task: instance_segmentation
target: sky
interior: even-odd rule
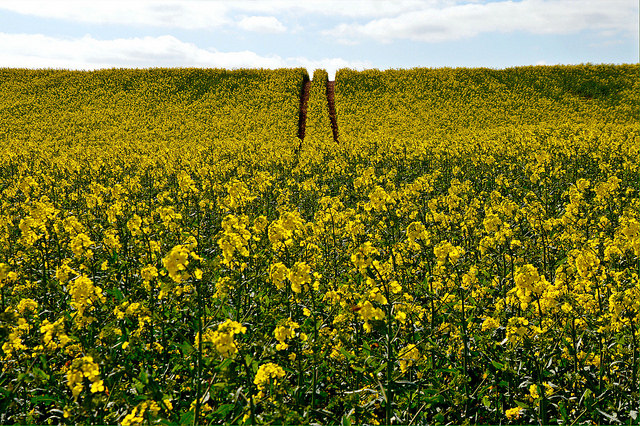
[[[597,63],[639,63],[639,0],[444,0],[232,0],[0,0],[0,67],[82,69],[171,67],[236,68],[264,68],[305,67],[311,74],[315,68],[325,68],[332,79],[336,69],[343,68],[482,67],[497,68],[530,65]]]

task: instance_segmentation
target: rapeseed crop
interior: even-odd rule
[[[639,65],[530,67],[503,70],[465,69],[364,71],[340,70],[335,79],[335,102],[339,139],[334,141],[326,99],[327,73],[318,69],[312,79],[305,140],[298,140],[299,95],[306,75],[304,70],[108,70],[93,72],[0,69],[0,357],[0,422],[46,423],[347,424],[510,424],[636,423],[638,418],[640,205],[637,188],[640,108]]]

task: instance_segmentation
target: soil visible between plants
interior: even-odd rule
[[[336,114],[335,103],[334,96],[335,98],[335,81],[327,81],[326,89],[329,108],[329,113],[334,142],[338,142],[338,130]]]
[[[305,136],[308,102],[310,94],[310,89],[311,83],[309,80],[305,80],[303,86],[300,97],[300,104],[299,123],[298,136],[302,141]]]

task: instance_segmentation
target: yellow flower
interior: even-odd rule
[[[65,346],[72,341],[64,332],[64,318],[61,318],[51,324],[46,318],[40,326],[40,331],[43,335],[44,349],[49,350],[55,350]],[[54,340],[57,336],[59,343]]]
[[[303,262],[296,262],[293,268],[289,272],[289,278],[291,285],[292,290],[296,293],[300,293],[302,290],[302,285],[307,284],[311,282],[310,266]]]
[[[418,239],[422,239],[424,241],[428,240],[426,229],[423,223],[419,222],[412,222],[407,228],[406,233],[409,241],[410,247],[414,250],[419,250],[420,246],[417,242]]]
[[[450,242],[443,241],[434,247],[434,253],[437,259],[440,266],[445,265],[447,257],[449,257],[451,263],[455,265],[461,256],[465,254],[465,250],[461,247],[453,246]]]
[[[148,265],[142,268],[140,273],[142,278],[143,278],[143,285],[148,288],[150,284],[151,283],[149,282],[158,277],[158,272],[156,267],[151,265]]]
[[[398,358],[398,363],[402,372],[405,373],[408,369],[415,362],[419,361],[421,357],[419,352],[417,348],[414,344],[410,344],[406,346],[406,347],[399,351]]]
[[[369,194],[369,199],[370,199],[369,203],[365,208],[369,210],[373,209],[377,211],[381,211],[386,210],[386,204],[392,201],[391,197],[387,193],[382,187],[376,186],[374,190]]]
[[[15,272],[11,271],[9,266],[5,263],[0,263],[0,289],[4,286],[6,282],[11,282],[16,280],[17,279],[17,275]]]
[[[225,358],[229,358],[235,355],[238,351],[234,337],[237,334],[242,334],[246,333],[246,327],[235,321],[228,319],[226,321],[218,325],[218,329],[214,331],[209,329],[205,331],[202,337],[203,344],[206,344],[214,347],[217,352]],[[194,345],[197,347],[199,338],[199,334],[196,334]]]
[[[81,257],[87,251],[90,246],[95,243],[84,233],[80,233],[74,237],[71,241],[71,248],[73,252],[77,257]]]
[[[69,284],[68,291],[71,296],[71,306],[78,311],[78,315],[73,319],[79,327],[89,323],[95,320],[91,317],[85,317],[85,313],[94,310],[94,303],[97,301],[104,303],[106,300],[100,287],[94,286],[92,280],[85,275],[81,275]]]
[[[17,311],[22,315],[24,315],[25,311],[35,312],[36,311],[38,307],[38,303],[32,299],[28,298],[24,298],[26,299],[21,299],[19,303],[18,302]]]
[[[83,378],[87,378],[91,383],[91,387],[90,391],[93,393],[102,392],[105,390],[103,383],[99,376],[100,373],[98,364],[94,362],[93,358],[90,356],[85,356],[83,357],[74,359],[68,372],[67,373],[67,385],[72,391],[72,393],[75,401],[77,399],[84,387],[83,382]]]
[[[262,364],[259,368],[254,379],[254,383],[258,388],[259,392],[260,390],[259,396],[263,396],[265,391],[270,383],[277,387],[278,383],[278,379],[285,377],[285,372],[281,367],[274,363],[268,363],[266,364]]]
[[[281,289],[285,286],[284,282],[288,275],[289,271],[283,263],[279,262],[272,265],[270,269],[270,277],[272,281],[278,289]]]
[[[529,388],[530,397],[533,399],[536,399],[540,397],[539,393],[538,392],[538,387],[536,384],[532,384]]]
[[[397,294],[401,292],[402,290],[402,286],[397,282],[399,281],[393,280],[389,285],[390,289],[392,293]]]
[[[481,331],[482,329],[483,333],[485,331],[491,331],[499,327],[500,326],[500,322],[493,318],[489,317],[490,318],[486,318],[482,325]]]
[[[281,326],[276,327],[274,331],[274,335],[276,339],[279,343],[275,346],[277,350],[284,350],[288,348],[288,344],[286,344],[286,339],[291,339],[295,337],[295,329],[299,328],[299,324],[293,321],[289,318],[286,324]]]
[[[105,232],[103,239],[103,245],[113,250],[119,250],[122,246],[120,242],[119,236],[117,235],[117,231],[113,229],[110,229]]]
[[[382,309],[374,307],[371,302],[368,300],[363,303],[358,305],[359,309],[357,312],[362,318],[365,322],[364,327],[365,327],[365,331],[370,332],[372,329],[368,321],[375,320],[381,320],[385,318],[385,315]]]
[[[519,419],[520,418],[522,414],[522,410],[518,407],[514,407],[507,410],[506,410],[505,414],[509,420]]]
[[[498,231],[502,222],[500,218],[496,214],[492,213],[488,213],[483,221],[483,224],[485,228],[488,233],[494,233]]]
[[[65,284],[68,280],[70,274],[78,274],[75,270],[68,266],[72,259],[64,259],[61,265],[56,270],[56,278],[61,282],[59,283]]]
[[[515,282],[517,291],[517,295],[520,300],[522,309],[525,309],[532,300],[532,295],[542,295],[545,289],[549,286],[549,282],[544,277],[539,275],[537,268],[530,264],[527,264],[517,269],[515,276]]]
[[[245,216],[237,216],[230,214],[223,219],[222,226],[224,232],[222,236],[218,241],[218,245],[223,251],[224,263],[227,265],[231,265],[235,253],[237,252],[242,256],[246,257],[250,254],[248,249],[248,245],[251,238],[251,234],[248,229],[248,218]]]
[[[550,383],[546,382],[543,382],[544,387],[546,396],[551,396],[554,392],[555,391],[553,387]]]
[[[600,261],[596,255],[593,251],[587,248],[578,255],[575,260],[577,270],[580,275],[585,278],[589,278],[596,274],[598,266],[600,265]]]
[[[171,279],[175,282],[179,283],[189,278],[190,274],[186,270],[187,265],[189,265],[189,257],[199,259],[188,245],[178,245],[171,249],[171,250],[163,259],[163,265],[167,270]]]
[[[255,234],[259,234],[263,232],[267,227],[269,222],[265,216],[262,215],[257,217],[254,221],[253,230]]]

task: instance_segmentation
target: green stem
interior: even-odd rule
[[[575,319],[572,315],[571,321],[571,325],[572,341],[573,348],[574,368],[574,373],[576,373],[577,375],[578,369],[577,348],[575,324]]]
[[[392,351],[392,319],[391,315],[392,307],[388,298],[387,301],[387,348],[386,381],[386,393],[387,398],[385,410],[385,425],[391,425],[391,405],[393,396],[391,388],[393,364],[392,359],[393,358]]]
[[[461,309],[462,319],[461,323],[463,332],[463,373],[465,378],[464,387],[465,395],[466,399],[465,400],[464,417],[466,417],[468,404],[470,398],[468,384],[466,379],[468,378],[468,343],[467,330],[465,310],[465,295],[464,290],[459,284],[461,303]],[[459,282],[459,274],[457,274],[458,280]]]
[[[316,313],[316,307],[313,287],[311,290],[311,298],[313,313],[314,337],[312,348],[313,352],[313,369],[312,386],[311,407],[312,411],[315,406],[315,401],[317,385],[317,348],[315,347],[318,340],[318,333]]]
[[[196,388],[196,402],[194,420],[194,426],[199,424],[200,410],[201,409],[200,405],[201,382],[202,376],[202,321],[203,301],[201,295],[201,285],[200,280],[196,280],[197,314],[198,341],[197,358],[197,368],[196,375],[197,379]]]
[[[385,295],[387,302],[386,306],[387,332],[386,341],[387,345],[386,362],[386,397],[387,397],[385,409],[385,425],[391,425],[391,410],[393,399],[392,380],[393,366],[395,362],[392,345],[393,337],[392,318],[393,305],[391,300],[390,287],[388,282],[384,287]],[[393,248],[390,250],[394,273],[397,270]]]
[[[632,354],[631,391],[631,396],[638,391],[637,376],[638,378],[638,346],[636,336],[636,328],[634,324],[633,318],[630,318],[631,332],[633,346],[632,349],[633,353]],[[640,402],[637,408],[640,412]]]

